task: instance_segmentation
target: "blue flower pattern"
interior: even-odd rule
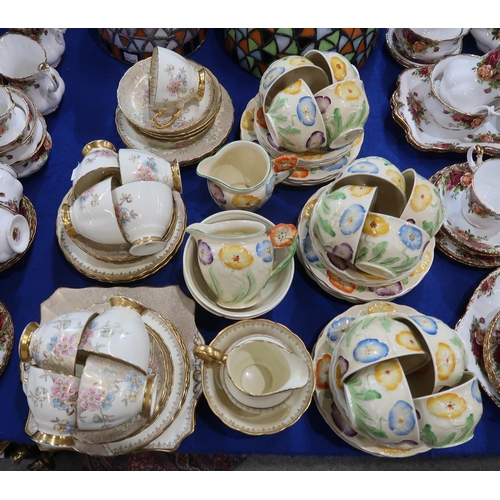
[[[273,258],[273,247],[270,241],[266,239],[256,244],[256,252],[259,257],[261,257],[264,262],[272,262]]]
[[[403,244],[412,250],[417,250],[421,248],[423,240],[422,236],[422,232],[416,227],[412,226],[408,224],[405,224],[399,229],[398,234]]]
[[[413,407],[405,401],[399,399],[389,412],[388,419],[389,428],[398,436],[403,436],[409,434],[414,429],[416,422]]]
[[[349,207],[345,209],[341,216],[339,220],[339,225],[341,233],[347,236],[352,234],[358,231],[361,227],[364,221],[365,217],[366,210],[362,205],[358,204],[354,204]]]
[[[317,110],[315,102],[311,96],[305,96],[300,98],[297,104],[296,110],[298,119],[306,126],[313,126],[316,120]]]
[[[375,362],[385,357],[389,352],[388,345],[376,339],[372,338],[368,338],[363,340],[359,342],[353,352],[353,356],[356,361],[363,363],[370,363]]]

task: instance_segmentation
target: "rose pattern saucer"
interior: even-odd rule
[[[6,367],[12,353],[14,341],[14,328],[12,319],[5,305],[0,301],[0,375],[2,374]]]

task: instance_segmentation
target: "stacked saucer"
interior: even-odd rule
[[[40,169],[46,162],[52,146],[52,140],[47,128],[45,119],[36,106],[31,96],[22,90],[11,86],[0,86],[0,93],[6,97],[7,106],[5,118],[0,119],[0,161],[10,166],[16,171],[18,178],[27,177]]]

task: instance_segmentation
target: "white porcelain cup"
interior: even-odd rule
[[[24,109],[16,104],[12,94],[8,87],[0,85],[0,149],[3,153],[9,151],[20,142],[29,125],[29,117]]]
[[[154,254],[163,250],[167,244],[163,239],[172,220],[173,204],[172,190],[168,185],[161,182],[149,181],[138,181],[121,185],[113,189],[112,194],[118,223],[127,241],[132,245],[129,251],[132,255],[141,256]]]
[[[19,205],[23,195],[23,185],[18,179],[17,172],[11,167],[3,163],[0,163],[0,206],[9,210],[14,213],[19,213]]]
[[[45,50],[39,42],[21,34],[8,32],[0,38],[0,73],[6,81],[26,92],[33,98],[40,113],[45,115],[53,111],[58,107],[65,90],[65,84],[58,72],[48,64]]]
[[[24,252],[27,248],[29,244],[30,234],[29,224],[24,216],[20,214],[15,214],[11,211],[3,207],[0,207],[0,263],[6,262],[17,255]]]
[[[110,308],[94,318],[85,328],[79,346],[81,350],[104,355],[111,358],[125,362],[137,368],[147,374],[149,362],[149,336],[141,315],[147,313],[147,308],[135,300],[117,296],[110,298]]]
[[[15,104],[9,91],[5,86],[0,86],[0,136],[3,132],[3,129],[11,112],[14,108]]]
[[[95,354],[90,354],[87,359],[81,375],[81,380],[77,403],[77,420],[79,429],[85,431],[97,431],[119,426],[142,412],[147,419],[153,414],[156,403],[157,386],[159,382],[156,376],[149,377],[144,373],[137,369],[119,361]]]
[[[485,230],[498,232],[500,226],[500,159],[493,158],[482,162],[482,152],[478,157],[477,161],[474,161],[473,154],[476,150],[475,147],[471,147],[468,152],[467,157],[469,165],[473,173],[471,182],[466,188],[465,194],[462,198],[462,213],[465,219],[473,226]]]
[[[118,155],[122,184],[140,181],[156,181],[165,183],[172,189],[182,194],[182,186],[180,170],[178,161],[175,158],[171,163],[154,154],[146,151],[134,149],[119,149]]]
[[[61,209],[61,217],[67,233],[70,237],[75,237],[79,234],[89,239],[98,243],[109,244],[123,244],[127,242],[120,228],[115,211],[112,194],[112,189],[120,185],[118,180],[115,176],[110,176],[83,192],[75,201],[72,205],[64,204]]]
[[[68,375],[75,375],[76,363],[79,343],[84,330],[88,324],[98,314],[93,312],[77,311],[61,315],[41,325],[35,322],[29,323],[22,332],[19,344],[19,354],[21,361],[33,363],[40,368]]]
[[[73,435],[78,428],[76,421],[77,414],[76,407],[78,392],[80,385],[80,378],[44,370],[35,366],[31,366],[28,372],[28,378],[26,390],[28,405],[37,426],[36,435],[32,436],[37,442],[52,445],[71,446],[74,442]]]

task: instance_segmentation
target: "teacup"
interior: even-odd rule
[[[142,256],[155,254],[163,250],[168,243],[163,239],[172,221],[173,205],[172,189],[167,185],[161,182],[151,181],[138,181],[129,183],[113,188],[112,193],[116,217],[121,230],[125,238],[131,245],[129,253],[136,256]]]
[[[29,125],[29,117],[24,109],[17,105],[13,98],[12,94],[7,87],[0,85],[0,151],[5,152],[9,151],[18,144]]]
[[[472,146],[468,151],[467,155],[468,163],[473,173],[472,180],[466,189],[461,201],[462,213],[464,217],[472,226],[485,230],[493,231],[497,232],[500,226],[500,190],[499,186],[500,178],[500,159],[493,158],[482,162],[482,150]],[[477,161],[474,161],[473,154],[475,151],[480,152]]]
[[[407,204],[400,217],[400,218],[416,225],[421,228],[432,238],[439,231],[445,216],[445,209],[440,195],[435,186],[429,181],[420,175],[413,169],[408,169],[402,172],[405,181]]]
[[[271,63],[262,76],[259,86],[259,98],[264,111],[268,110],[271,103],[278,93],[295,82],[299,79],[303,79],[311,90],[313,94],[325,87],[329,85],[329,78],[323,68],[317,66],[304,57],[296,55],[280,58]]]
[[[329,85],[349,79],[359,79],[359,73],[357,69],[346,57],[335,51],[321,51],[316,49],[312,49],[305,53],[304,57],[309,60],[314,64],[322,68],[329,78]]]
[[[45,50],[47,55],[47,63],[53,67],[57,67],[61,59],[62,54],[64,53],[66,44],[64,39],[64,35],[67,29],[65,28],[11,28],[10,31],[19,32],[36,40],[41,43]]]
[[[19,344],[19,356],[22,362],[32,362],[40,368],[68,375],[77,375],[76,367],[78,348],[82,334],[89,322],[93,320],[98,313],[77,311],[61,315],[48,322],[41,325],[35,322],[29,323],[22,332]]]
[[[430,239],[430,235],[417,226],[402,219],[379,213],[369,212],[366,216],[360,237],[354,263],[355,267],[366,273],[390,280],[413,271],[420,263]]]
[[[66,231],[69,236],[73,238],[79,234],[89,239],[98,243],[111,244],[126,244],[127,241],[123,235],[118,222],[112,195],[112,190],[119,185],[118,179],[114,176],[110,176],[101,181],[82,193],[74,202],[71,206],[67,204],[62,205],[60,215]]]
[[[8,121],[9,116],[15,106],[15,104],[10,93],[5,86],[0,86],[0,137],[5,132],[6,124]]]
[[[30,237],[30,227],[25,217],[20,214],[15,214],[10,210],[4,207],[0,207],[0,263],[6,262],[13,258],[17,255],[22,253],[28,248]]]
[[[157,386],[159,382],[156,375],[148,377],[141,371],[122,362],[94,354],[89,354],[82,372],[76,408],[78,428],[83,431],[97,431],[115,428],[142,413],[147,419],[153,414],[156,403]]]
[[[312,91],[303,79],[298,79],[275,95],[265,115],[265,120],[269,131],[277,145],[290,151],[299,153],[320,148],[327,144],[327,135],[321,113]]]
[[[462,444],[472,439],[475,428],[480,420],[483,412],[482,400],[477,376],[471,372],[466,371],[458,385],[436,394],[420,397],[413,400],[418,417],[418,423],[420,430],[420,436],[423,443],[432,448],[446,448]]]
[[[153,50],[149,75],[149,102],[151,110],[156,112],[153,118],[153,124],[159,128],[166,128],[172,125],[186,103],[194,98],[201,102],[205,91],[205,72],[203,68],[198,70],[184,57],[169,49],[156,46]],[[166,112],[173,112],[172,119],[166,124],[159,124],[158,119]]]
[[[7,32],[0,39],[0,74],[12,85],[28,93],[33,98],[40,113],[45,115],[53,111],[58,107],[65,90],[65,84],[57,71],[48,64],[45,50],[39,42],[21,34]]]
[[[327,136],[326,142],[330,149],[335,149],[344,145],[355,141],[362,133],[363,127],[368,118],[370,109],[362,80],[348,79],[344,79],[343,81],[334,83],[318,92],[314,95],[323,119]],[[353,134],[354,129],[358,132]]]
[[[165,183],[173,190],[175,190],[182,194],[182,185],[179,164],[176,158],[169,162],[154,154],[146,151],[134,149],[120,149],[118,152],[118,158],[122,184],[139,181],[156,181]]]
[[[149,336],[142,317],[148,309],[137,301],[124,297],[115,296],[109,299],[111,307],[91,320],[83,332],[79,347],[83,351],[92,352],[125,362],[137,368],[147,374],[149,361]]]
[[[377,156],[369,156],[371,157],[359,158],[350,164],[343,166],[332,185],[334,189],[347,185],[376,186],[378,190],[376,202],[373,208],[374,211],[393,216],[398,218],[406,205],[405,184],[405,180],[398,167],[388,160]]]
[[[114,146],[103,145],[98,147],[92,147],[89,142],[84,148],[84,151],[87,151],[82,160],[73,171],[71,178],[73,186],[73,193],[75,198],[79,197],[82,193],[86,191],[109,176],[113,175],[118,177],[120,174],[120,169],[118,155],[114,149]]]
[[[18,173],[11,167],[3,163],[0,163],[0,206],[9,210],[14,213],[19,213],[19,205],[23,195],[23,185],[18,179]]]
[[[282,342],[267,335],[260,334],[246,336],[230,346],[224,353],[207,345],[195,346],[194,355],[202,359],[220,365],[221,382],[229,397],[236,405],[248,411],[271,409],[285,402],[291,395],[294,390],[305,386],[309,379],[309,368],[303,360],[291,352]]]
[[[500,39],[498,35],[498,29],[492,28],[472,28],[470,32],[474,39],[478,48],[482,53],[486,53],[494,49],[500,45]]]
[[[29,370],[26,390],[28,405],[37,426],[37,433],[31,437],[38,443],[54,446],[72,446],[74,442],[73,434],[78,430],[76,406],[80,382],[80,378],[44,370],[32,365]]]

